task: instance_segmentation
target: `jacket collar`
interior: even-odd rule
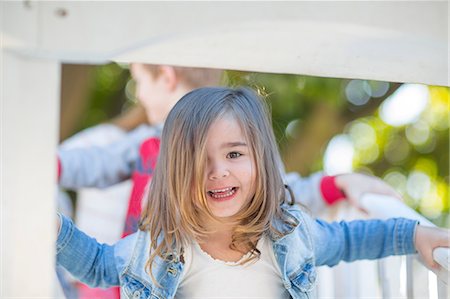
[[[281,233],[279,235],[270,230],[268,234],[269,238],[275,243],[279,242],[286,236],[294,231],[298,226],[300,222],[298,217],[295,214],[295,212],[299,212],[300,208],[295,205],[291,205],[283,204],[281,207],[281,211],[284,219],[278,219],[272,223],[273,228]]]

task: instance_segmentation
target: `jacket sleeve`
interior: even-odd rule
[[[304,206],[315,215],[316,215],[323,211],[326,207],[326,202],[325,202],[321,192],[320,185],[322,179],[324,175],[320,172],[315,173],[308,177],[302,177],[297,173],[289,173],[285,175],[284,180],[286,184],[290,187],[294,195],[296,204],[297,202]]]
[[[93,287],[105,287],[116,286],[120,284],[119,275],[121,261],[117,262],[114,253],[115,247],[121,245],[118,243],[131,242],[133,235],[121,240],[114,246],[98,243],[95,239],[88,236],[76,228],[72,221],[64,216],[60,215],[61,222],[60,231],[57,239],[56,258],[57,264],[62,266],[68,270],[75,278]]]
[[[416,252],[414,243],[414,239],[417,221],[401,218],[393,218],[385,221],[379,220],[359,220],[348,222],[343,221],[339,222],[328,223],[321,220],[310,220],[312,241],[316,260],[316,266],[324,265],[333,266],[339,263],[341,260],[349,262],[364,259],[377,259],[392,255],[399,255],[412,254]]]
[[[159,131],[155,128],[144,125],[139,127],[127,134],[122,139],[105,146],[94,146],[82,148],[66,149],[59,149],[58,154],[61,170],[59,179],[59,183],[62,187],[70,189],[76,189],[84,187],[96,187],[98,188],[107,187],[130,178],[133,170],[135,168],[139,158],[139,148],[141,143],[146,139],[150,137],[159,135]]]

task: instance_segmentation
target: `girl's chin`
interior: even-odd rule
[[[215,202],[210,205],[210,206],[212,214],[213,215],[218,218],[224,219],[231,218],[236,215],[237,215],[240,210],[241,207],[229,206],[230,207],[219,206],[224,204]]]
[[[213,211],[213,214],[214,216],[223,220],[232,220],[232,217],[236,215],[238,213],[236,212],[237,213],[232,212],[228,213],[218,212],[220,213],[214,213]]]

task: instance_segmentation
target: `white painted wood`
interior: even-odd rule
[[[19,52],[68,62],[100,62],[111,60],[123,62],[138,61],[152,63],[212,67],[253,71],[300,74],[331,77],[370,79],[400,82],[415,82],[448,86],[448,3],[444,1],[411,2],[407,1],[338,1],[214,2],[159,2],[45,1],[31,4],[26,8],[21,2],[4,5],[11,16],[4,21],[2,33],[9,37],[4,46]],[[22,10],[26,9],[37,17],[28,20]],[[37,28],[36,39],[30,39],[31,28]]]
[[[383,270],[382,276],[383,282],[381,285],[382,290],[383,298],[402,299],[406,299],[406,290],[405,285],[402,281],[401,271],[404,266],[404,256],[391,256],[378,261],[381,263]],[[363,275],[363,273],[360,274]]]
[[[39,42],[38,39],[40,32],[38,24],[38,16],[39,4],[31,1],[0,1],[1,47],[7,46],[8,48],[17,49],[34,49]]]
[[[449,285],[445,285],[445,284],[439,281],[437,286],[438,292],[438,298],[441,299],[447,299],[449,298],[450,290]]]
[[[54,289],[54,247],[56,235],[55,193],[56,189],[56,151],[58,132],[59,98],[60,68],[57,62],[39,60],[2,51],[1,56],[1,153],[0,157],[1,227],[1,298],[22,298],[53,297]]]
[[[427,298],[434,299],[430,296],[429,298],[430,288],[436,288],[436,285],[432,285],[428,278],[430,273],[428,269],[421,264],[417,259],[411,257],[411,264],[412,270],[410,274],[412,282],[411,285],[413,296],[412,298]]]
[[[435,225],[400,201],[392,197],[375,194],[364,194],[360,200],[362,205],[369,213],[370,217],[374,218],[385,219],[395,217],[402,217],[420,221],[420,224],[426,226],[435,226]],[[448,285],[450,280],[450,248],[436,248],[433,252],[434,260],[442,267],[439,269],[430,269],[436,274],[438,278],[443,284]]]
[[[413,298],[414,296],[414,287],[413,268],[413,264],[414,258],[411,256],[406,256],[406,290],[407,298]]]

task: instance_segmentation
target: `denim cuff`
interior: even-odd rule
[[[72,238],[74,230],[74,225],[72,221],[68,218],[62,214],[58,213],[58,217],[60,217],[60,227],[57,239],[56,246],[56,252],[57,254],[62,251]]]
[[[397,221],[395,228],[396,239],[395,246],[395,254],[398,255],[413,254],[417,252],[415,246],[415,234],[417,226],[419,222],[415,220],[405,219],[400,217]]]

